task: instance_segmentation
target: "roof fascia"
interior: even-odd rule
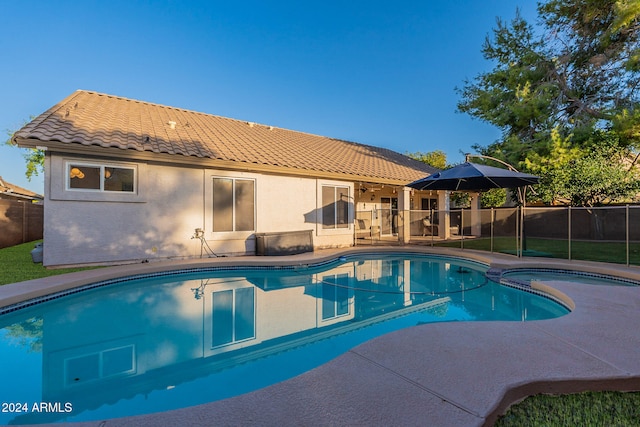
[[[2,191],[1,190],[0,195],[5,195],[10,197],[15,198],[30,200],[42,200],[42,197],[37,197],[14,192],[9,190],[10,191]]]

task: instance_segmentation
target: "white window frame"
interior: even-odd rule
[[[138,169],[135,165],[115,163],[89,162],[81,161],[67,160],[65,163],[65,190],[72,192],[119,194],[138,194]],[[104,190],[105,172],[106,168],[128,169],[133,171],[133,191],[118,191]],[[81,167],[100,168],[100,189],[80,188],[71,188],[71,169],[74,167]]]
[[[255,178],[235,176],[212,175],[210,183],[210,192],[211,196],[210,203],[211,227],[212,233],[216,235],[238,233],[252,234],[256,232],[257,226],[257,181]],[[214,206],[215,200],[214,193],[214,187],[213,183],[215,179],[223,179],[232,181],[232,230],[222,231],[214,231],[213,225],[215,212]],[[236,230],[236,214],[235,199],[236,195],[235,188],[237,181],[253,181],[253,226],[251,230]]]
[[[253,287],[235,287],[213,290],[210,295],[211,303],[210,302],[211,314],[210,324],[211,330],[209,336],[211,343],[211,350],[232,346],[249,341],[252,341],[256,339],[257,329],[256,318],[257,320],[257,306],[256,302],[257,295],[256,288],[252,286]],[[213,337],[214,329],[213,324],[214,320],[213,311],[214,307],[215,295],[223,292],[232,292],[231,312],[232,324],[228,326],[230,327],[232,336],[231,341],[215,345],[213,343]],[[240,339],[236,339],[236,331],[237,291],[243,289],[253,289],[253,335],[249,337]]]
[[[354,187],[353,183],[341,181],[317,180],[317,199],[316,206],[317,216],[316,220],[317,232],[318,235],[346,235],[353,234],[354,212]],[[322,199],[323,187],[346,188],[348,189],[348,210],[347,227],[341,228],[336,227],[332,228],[324,228],[323,223],[323,201]]]
[[[136,346],[132,344],[105,349],[67,358],[64,359],[64,384],[66,388],[98,381],[109,378],[121,376],[129,376],[137,373],[137,361]],[[97,356],[97,377],[86,381],[81,381],[77,383],[68,381],[69,363],[89,356]],[[127,370],[122,371],[109,374],[105,374],[104,363],[104,357],[106,353],[122,349],[131,349],[131,368]]]
[[[337,274],[333,274],[322,277],[322,281],[321,283],[323,287],[321,292],[322,298],[321,306],[319,311],[319,315],[322,323],[335,323],[335,321],[346,317],[350,318],[353,317],[353,303],[354,293],[353,288],[349,287],[346,290],[347,293],[345,302],[347,305],[347,311],[343,313],[337,313],[338,307],[341,301],[337,301],[338,289],[345,285],[341,282],[346,279],[347,283],[352,276],[347,273],[341,273]],[[329,295],[325,295],[323,286],[327,284],[333,294],[331,301],[333,304],[333,314],[330,316],[324,317],[324,308]]]

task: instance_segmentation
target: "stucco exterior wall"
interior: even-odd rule
[[[350,209],[351,224],[346,229],[324,230],[321,223],[321,209],[322,203],[320,195],[322,185],[333,185],[348,186],[353,195],[353,184],[346,182],[295,177],[214,170],[208,169],[205,173],[205,234],[207,242],[214,252],[222,254],[236,254],[255,253],[255,239],[254,232],[236,232],[214,233],[212,223],[213,214],[212,187],[213,177],[221,177],[255,179],[256,205],[256,232],[267,232],[313,230],[314,238],[314,247],[321,248],[349,246],[353,244],[353,203]]]
[[[44,250],[44,265],[57,265],[89,263],[142,261],[158,258],[187,257],[199,254],[200,244],[190,238],[195,228],[202,226],[203,199],[203,170],[157,165],[142,165],[139,176],[137,193],[127,200],[118,194],[114,201],[108,196],[86,201],[87,193],[65,191],[65,157],[52,156],[47,181],[50,189],[45,205]]]
[[[47,187],[45,206],[44,245],[44,266],[95,263],[142,262],[160,259],[200,257],[202,243],[192,237],[196,228],[204,229],[207,243],[215,254],[238,255],[255,253],[255,232],[313,230],[315,248],[342,247],[353,244],[353,204],[350,209],[350,223],[348,228],[325,230],[321,224],[321,185],[348,185],[353,196],[353,184],[349,183],[305,178],[217,170],[198,167],[186,167],[140,162],[127,162],[74,157],[50,152],[47,156],[45,183]],[[255,230],[250,232],[212,233],[213,176],[255,179]],[[94,162],[132,167],[137,171],[137,191],[133,194],[104,193],[69,190],[66,186],[69,164],[77,161]]]

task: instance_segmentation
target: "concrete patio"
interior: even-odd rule
[[[569,393],[590,390],[640,390],[640,358],[637,353],[640,337],[640,287],[625,286],[600,286],[557,281],[543,284],[556,290],[557,295],[574,303],[575,310],[558,319],[524,322],[459,322],[421,325],[391,333],[362,344],[326,364],[297,377],[251,393],[212,403],[156,414],[73,424],[79,426],[227,426],[251,425],[270,426],[383,425],[476,426],[491,425],[511,404],[535,393]],[[117,267],[76,273],[66,278],[56,277],[0,287],[0,307],[65,287],[91,283],[112,275],[175,269],[186,266],[222,264],[249,265],[282,262],[297,264],[333,258],[341,254],[372,251],[371,246],[344,250],[321,251],[284,258],[261,257],[223,258]],[[615,265],[545,259],[521,259],[497,254],[430,248],[377,248],[375,252],[404,250],[466,257],[485,262],[495,268],[538,267],[573,269],[609,274],[640,280],[640,268]]]

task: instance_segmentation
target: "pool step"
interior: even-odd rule
[[[495,282],[512,286],[521,287],[525,287],[530,288],[530,281],[508,278],[503,278],[502,276],[506,269],[496,268],[490,268],[486,271],[485,275],[488,279]]]
[[[485,275],[488,279],[498,283],[500,282],[501,277],[504,270],[499,268],[490,268],[486,271]]]

